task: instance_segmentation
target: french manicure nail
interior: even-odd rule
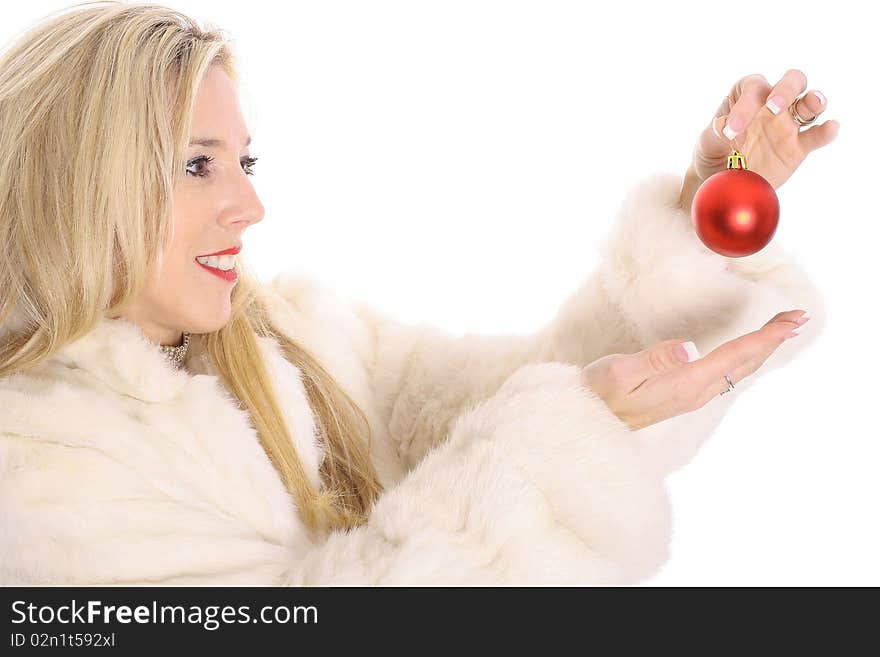
[[[766,105],[770,111],[774,114],[779,114],[782,108],[784,102],[781,96],[775,95],[767,100]]]
[[[795,320],[798,325],[802,325],[804,324],[812,318],[808,315],[804,315],[799,318],[799,319]]]
[[[823,107],[826,105],[826,99],[822,93],[818,91],[815,91],[814,94],[816,95]]]
[[[679,344],[678,347],[679,356],[683,362],[691,362],[698,359],[700,355],[693,341],[690,341]]]
[[[730,140],[732,140],[737,136],[737,132],[732,129],[730,125],[726,125],[722,131],[725,136]]]
[[[800,335],[799,330],[800,329],[794,329],[786,335],[786,339],[795,337],[799,335]]]

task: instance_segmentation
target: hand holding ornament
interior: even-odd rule
[[[738,81],[722,102],[714,118],[700,136],[693,153],[693,160],[685,176],[680,196],[681,207],[692,214],[695,230],[705,245],[723,255],[738,257],[756,252],[767,244],[775,231],[779,215],[778,202],[774,191],[784,183],[811,152],[828,144],[836,137],[840,123],[834,120],[802,130],[802,124],[810,124],[826,107],[827,101],[819,91],[801,95],[807,86],[806,75],[793,68],[773,88],[761,74],[749,75]]]

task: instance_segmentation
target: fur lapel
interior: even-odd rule
[[[185,369],[176,368],[136,324],[124,319],[104,319],[87,334],[31,369],[0,380],[0,408],[13,410],[0,415],[0,433],[57,445],[92,448],[184,502],[195,496],[197,506],[212,505],[282,546],[298,541],[302,531],[291,499],[260,443],[248,415],[223,385],[205,356],[192,346]],[[363,363],[370,346],[370,337],[344,304],[315,279],[290,273],[275,280],[268,290],[286,285],[287,299],[269,293],[269,312],[276,327],[314,355],[366,414],[372,430],[371,455],[382,485],[390,486],[403,476],[402,466],[374,406]],[[273,338],[259,337],[259,344],[276,388],[284,417],[311,483],[320,486],[319,465],[324,453],[315,431],[315,422],[298,368],[284,357],[279,344]],[[0,327],[0,335],[25,328],[15,312]]]
[[[20,373],[0,382],[0,406],[13,412],[4,412],[0,432],[65,447],[88,448],[116,462],[132,475],[119,491],[119,496],[159,493],[191,508],[214,509],[227,519],[273,543],[290,546],[305,539],[293,502],[259,442],[248,416],[214,374],[194,374],[175,368],[137,325],[123,319],[104,319],[97,327],[27,373]],[[298,452],[313,484],[319,486],[318,463],[323,452],[315,440],[314,421],[297,368],[283,358],[275,340],[259,338]],[[88,501],[87,490],[71,494],[71,503],[82,493]]]
[[[178,397],[187,384],[190,374],[175,368],[156,345],[148,340],[139,326],[123,318],[113,320],[105,318],[87,335],[63,347],[52,359],[57,363],[86,372],[115,392],[149,403],[159,403],[168,402]]]

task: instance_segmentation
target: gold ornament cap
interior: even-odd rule
[[[727,163],[727,169],[747,169],[747,166],[745,157],[742,153],[735,149],[734,149],[733,153],[728,156]]]

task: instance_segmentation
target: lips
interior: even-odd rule
[[[236,282],[238,278],[238,273],[235,268],[226,271],[210,267],[201,263],[197,262],[198,265],[206,271],[228,282]]]
[[[235,246],[213,253],[200,255],[195,257],[205,257],[227,255],[237,255],[241,250],[242,246]]]

